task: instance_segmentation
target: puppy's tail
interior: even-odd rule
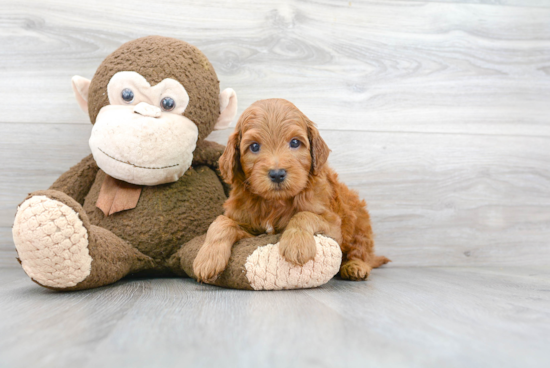
[[[391,260],[386,257],[382,256],[373,256],[375,257],[371,260],[370,264],[372,268],[376,268],[381,266],[389,262],[391,262]]]

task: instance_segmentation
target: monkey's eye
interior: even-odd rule
[[[134,94],[132,90],[128,88],[126,88],[122,90],[121,95],[122,98],[125,102],[130,103],[134,100]]]
[[[166,111],[170,111],[174,109],[175,107],[175,100],[170,97],[166,97],[162,99],[161,103],[161,107]]]
[[[259,152],[260,148],[260,144],[259,144],[255,142],[253,143],[249,146],[250,151],[254,153],[255,153]]]
[[[296,148],[300,147],[301,143],[298,139],[292,139],[289,144],[291,148]]]

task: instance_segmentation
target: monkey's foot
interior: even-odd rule
[[[44,195],[38,195],[29,198],[20,205],[17,212],[13,228],[13,238],[23,268],[27,275],[42,286],[54,288],[65,288],[74,286],[90,275],[92,259],[88,250],[88,231],[79,215],[78,210],[62,202]]]
[[[320,235],[316,235],[315,238],[316,253],[313,259],[309,261],[302,266],[296,265],[285,260],[281,255],[279,249],[279,243],[266,245],[258,248],[247,258],[245,265],[246,275],[251,287],[255,290],[275,290],[288,289],[311,288],[325,284],[337,273],[340,267],[342,257],[342,253],[339,244],[333,239]]]

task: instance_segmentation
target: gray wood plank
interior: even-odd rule
[[[240,96],[240,111],[259,98],[282,97],[292,100],[323,128],[353,130],[490,133],[521,135],[550,135],[548,120],[550,109],[546,96],[550,93],[550,9],[512,6],[495,6],[486,4],[503,4],[522,5],[520,1],[421,2],[411,1],[390,2],[374,1],[345,2],[313,1],[300,2],[284,1],[254,2],[242,1],[187,2],[165,1],[161,7],[144,0],[117,2],[105,0],[95,2],[10,1],[0,3],[3,25],[0,29],[0,111],[0,122],[88,123],[74,102],[70,86],[70,77],[76,73],[90,78],[102,59],[124,42],[147,34],[160,34],[181,38],[198,45],[215,64],[222,86],[234,87]],[[524,4],[545,5],[542,1]]]
[[[0,267],[20,267],[17,258],[17,254],[13,242],[12,231],[11,227],[0,227]]]
[[[259,367],[549,367],[550,315],[550,176],[548,165],[550,161],[550,1],[540,0],[261,1],[155,2],[139,0],[76,2],[52,0],[0,1],[0,276],[0,367],[194,366]],[[395,261],[373,273],[368,282],[352,283],[335,279],[319,289],[281,292],[245,292],[215,288],[182,278],[126,280],[109,287],[73,293],[53,293],[32,283],[15,260],[11,231],[16,206],[28,192],[46,188],[63,172],[89,153],[88,142],[91,126],[74,101],[69,81],[74,73],[90,78],[103,58],[125,41],[150,34],[160,34],[187,40],[203,50],[216,67],[222,88],[234,87],[239,95],[239,113],[258,98],[282,97],[291,100],[321,127],[322,134],[333,151],[329,160],[345,182],[367,200],[375,228],[378,251]],[[231,130],[214,133],[211,139],[224,144]]]
[[[379,252],[391,258],[398,265],[432,266],[451,265],[545,265],[550,262],[550,206],[549,137],[524,137],[410,133],[355,132],[322,130],[321,134],[333,150],[328,161],[339,172],[341,180],[356,190],[367,201],[373,220]],[[76,124],[0,124],[0,156],[4,158],[0,180],[0,226],[8,230],[12,224],[17,204],[31,191],[47,188],[60,174],[89,153],[87,142],[91,126]],[[211,139],[224,144],[231,129],[213,134]],[[10,237],[0,237],[0,248],[6,251],[14,249]]]
[[[466,4],[477,4],[491,6],[501,6],[524,7],[539,7],[546,8],[550,7],[550,2],[547,0],[414,0],[422,3],[433,2],[447,3]]]
[[[547,345],[550,338],[550,272],[548,268],[387,268],[374,271],[369,281],[356,283],[334,280],[320,289],[274,292],[251,292],[228,290],[199,284],[187,279],[128,280],[106,288],[73,293],[55,293],[36,286],[18,268],[2,268],[0,295],[0,365],[12,367],[42,366],[192,367],[224,366],[229,367],[484,367],[544,367],[550,363]]]

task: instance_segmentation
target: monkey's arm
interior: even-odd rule
[[[203,140],[202,142],[198,144],[193,154],[193,159],[192,166],[201,165],[206,165],[213,169],[216,173],[223,185],[226,196],[229,196],[230,189],[231,189],[230,185],[225,183],[222,177],[221,173],[219,169],[219,159],[226,147],[222,145],[215,142]]]
[[[77,164],[64,173],[51,185],[50,190],[56,190],[64,193],[70,196],[80,204],[83,205],[85,197],[88,193],[95,179],[99,169],[92,155],[92,153]]]
[[[319,286],[329,281],[339,270],[342,259],[342,252],[337,242],[330,238],[320,235],[315,236],[317,250],[314,260],[303,266],[297,266],[285,261],[280,255],[279,248],[279,241],[280,235],[265,235],[243,238],[232,246],[230,258],[226,268],[215,280],[206,282],[227,288],[257,290],[273,290],[310,288]],[[173,255],[169,262],[170,267],[178,274],[187,275],[195,279],[199,278],[193,268],[194,261],[206,240],[206,235],[202,235],[183,245],[178,252]]]
[[[196,276],[197,280],[206,282],[214,278],[225,269],[231,255],[231,249],[234,243],[240,239],[252,237],[252,236],[240,228],[237,222],[230,218],[221,214],[210,226],[207,233],[205,241],[198,253],[193,264],[193,272]]]

